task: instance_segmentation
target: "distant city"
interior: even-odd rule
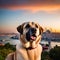
[[[48,49],[48,48],[50,49],[50,48],[53,48],[54,46],[56,46],[56,45],[60,46],[60,33],[52,32],[50,30],[47,30],[45,32],[43,32],[43,34],[42,34],[41,42],[40,43],[43,46],[44,49]],[[0,45],[3,45],[7,43],[10,43],[10,44],[15,45],[18,44],[21,41],[19,40],[19,33],[0,33]],[[49,48],[49,47],[51,47]]]
[[[17,35],[19,33],[1,33],[0,31],[0,36],[5,35]]]
[[[53,41],[60,41],[60,33],[54,32],[50,32],[52,31],[48,30],[44,32],[43,31],[42,38],[43,40],[47,40],[51,39]],[[1,33],[0,31],[0,36],[19,36],[19,33]]]

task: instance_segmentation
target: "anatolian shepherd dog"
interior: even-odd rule
[[[22,24],[17,27],[17,30],[20,34],[20,42],[22,43],[18,44],[17,44],[16,48],[16,52],[14,52],[8,55],[6,59],[7,60],[41,60],[41,58],[42,48],[40,44],[39,44],[41,39],[41,35],[43,31],[43,28],[38,24],[34,22],[26,22]]]

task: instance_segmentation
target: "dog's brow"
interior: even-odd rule
[[[25,28],[29,28],[30,26],[28,23],[25,27]]]

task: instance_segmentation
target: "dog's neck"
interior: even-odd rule
[[[28,48],[24,47],[21,43],[17,45],[16,44],[16,49],[19,50],[21,48],[23,48],[27,50],[35,49],[37,46],[35,48],[29,47]]]
[[[30,48],[25,48],[21,44],[19,44],[16,46],[16,51],[17,51],[17,60],[30,60],[30,58],[29,58],[31,56],[31,57],[34,58],[34,57],[31,56],[31,55],[28,58],[28,55],[26,55],[30,53],[30,50],[32,53],[31,54],[33,55],[36,54],[36,50],[38,54],[38,57],[41,54],[42,50],[41,46],[39,45],[36,48],[33,49],[33,48],[30,47]],[[39,60],[41,59],[41,57],[38,59]],[[38,53],[38,51],[40,52]],[[32,58],[31,60],[33,60]],[[38,51],[37,50],[38,50]],[[35,51],[35,52],[34,51]],[[23,56],[23,57],[22,56]]]

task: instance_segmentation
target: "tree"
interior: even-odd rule
[[[46,51],[44,51],[42,52],[42,56],[41,60],[48,60],[49,56],[48,54],[50,54]]]
[[[52,58],[54,60],[60,60],[60,47],[58,46],[56,46],[50,50],[49,53],[50,58]]]
[[[0,60],[5,60],[6,56],[10,53],[16,50],[15,46],[11,45],[8,43],[3,46],[0,46]]]

